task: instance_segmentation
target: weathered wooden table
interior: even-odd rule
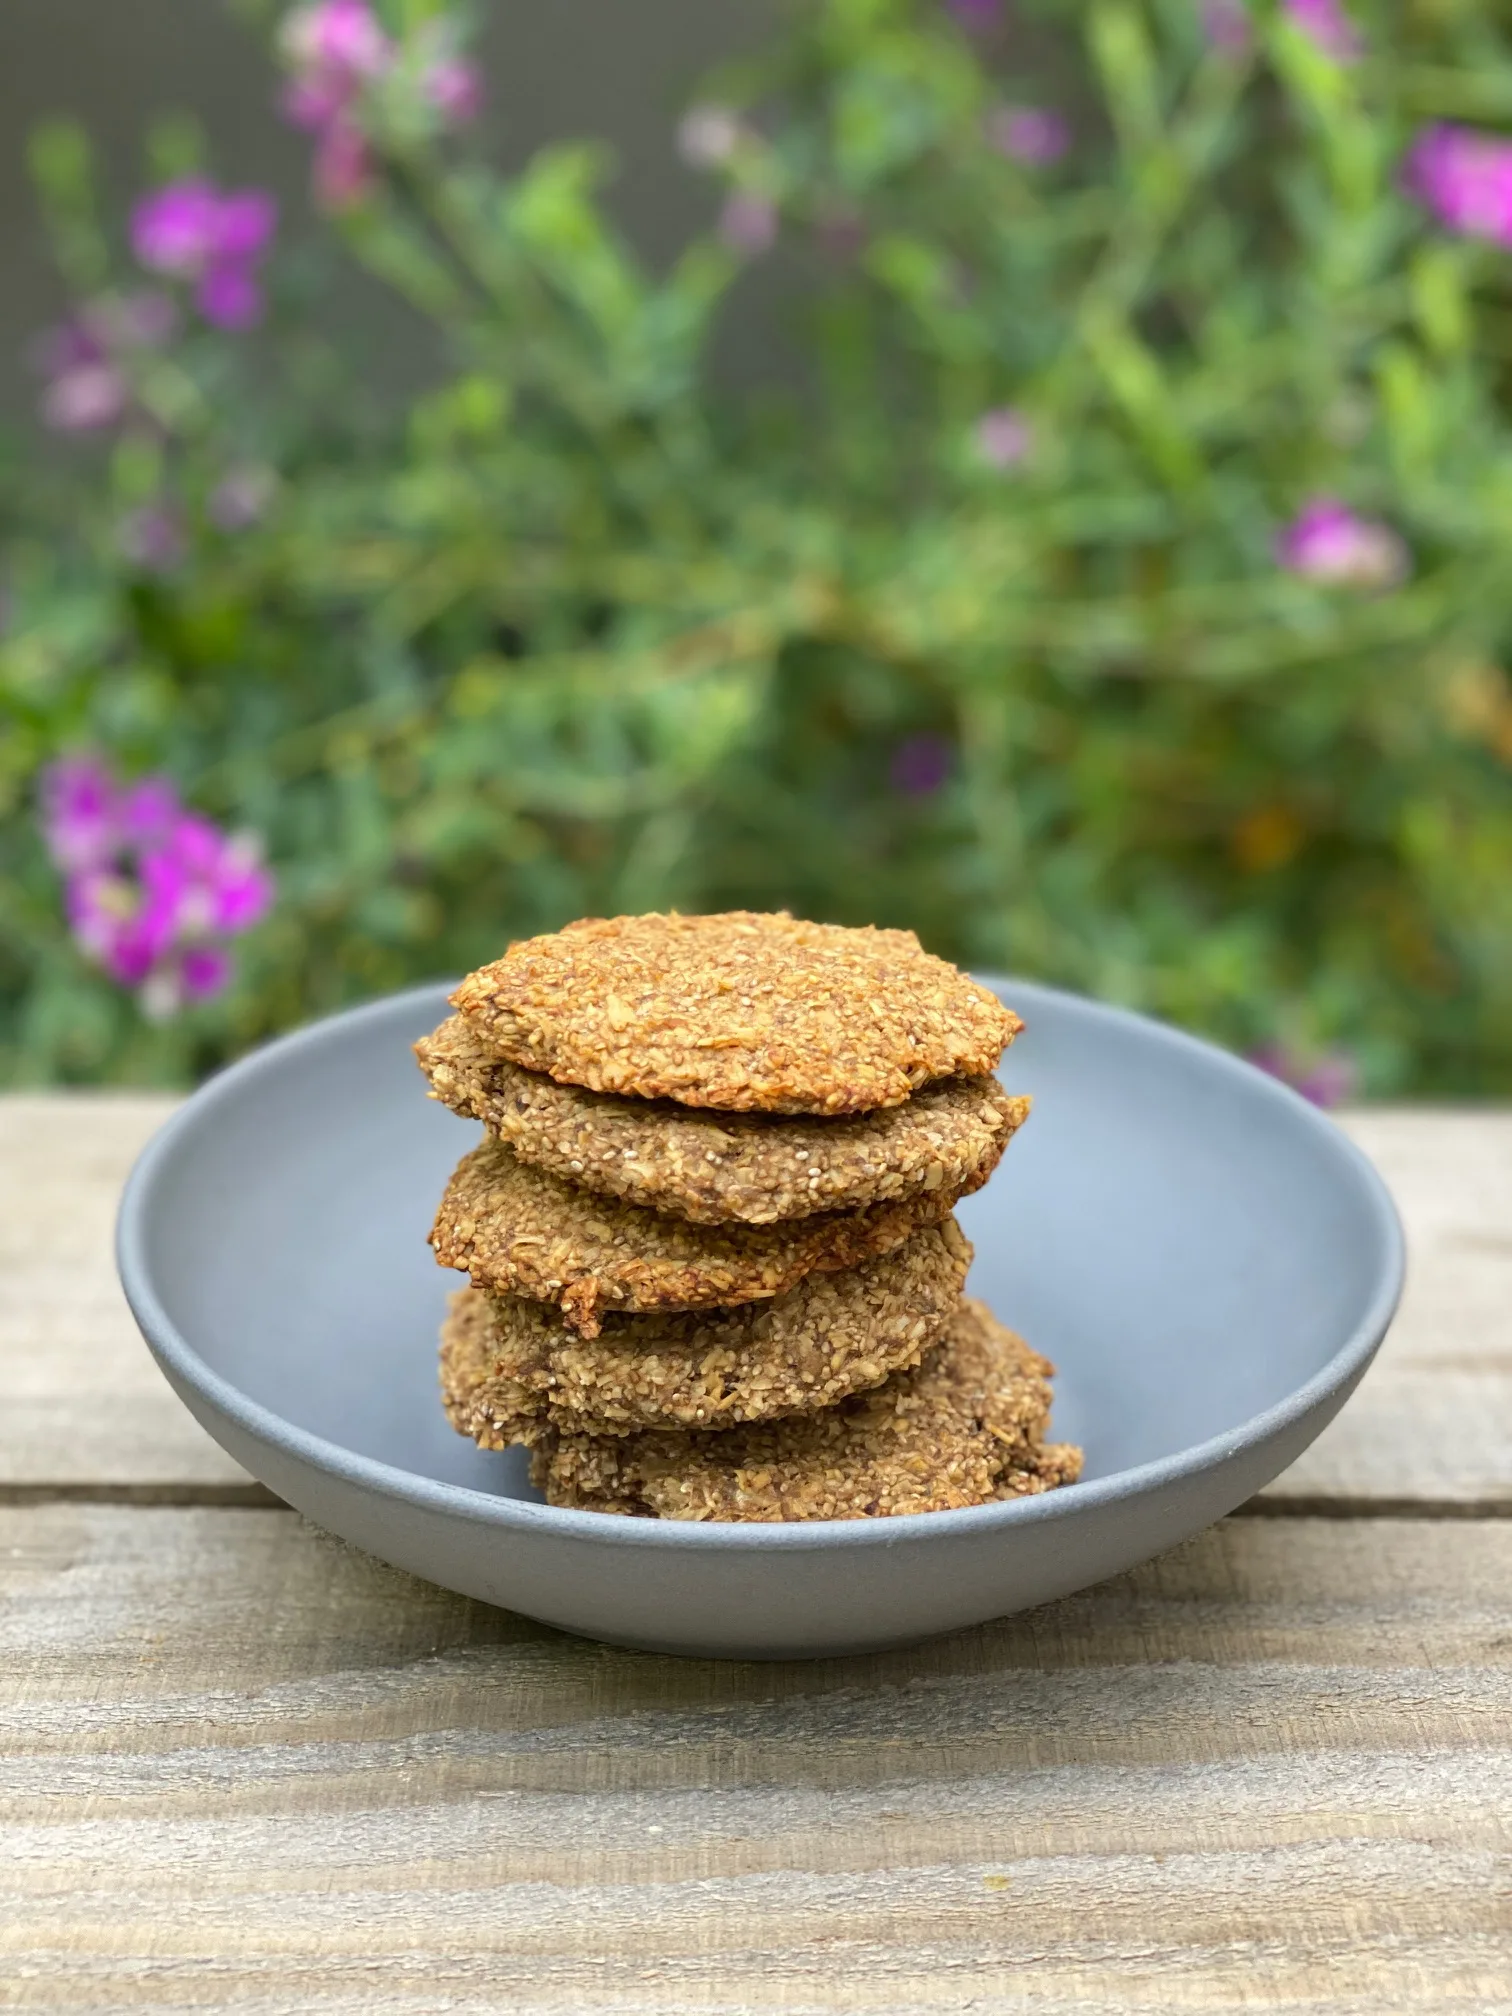
[[[1512,2012],[1512,1116],[1368,1111],[1347,1123],[1393,1184],[1408,1224],[1413,1274],[1404,1313],[1362,1391],[1313,1452],[1243,1513],[1149,1567],[1044,1610],[900,1654],[781,1668],[680,1662],[596,1647],[421,1585],[312,1530],[247,1479],[200,1433],[152,1368],[114,1287],[109,1242],[115,1191],[166,1102],[89,1096],[0,1100],[0,2007],[25,2010],[612,2011],[628,2016],[789,2012],[1125,2011]]]

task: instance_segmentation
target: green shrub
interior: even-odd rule
[[[256,259],[235,262],[219,305],[192,259],[178,275],[179,332],[132,331],[142,280],[95,213],[84,142],[66,128],[38,136],[38,177],[89,340],[53,348],[50,411],[82,436],[64,455],[12,456],[0,496],[0,1067],[14,1079],[180,1080],[301,1017],[495,955],[507,939],[589,912],[741,904],[915,927],[934,950],[1130,1001],[1245,1048],[1349,1052],[1373,1091],[1505,1092],[1512,1084],[1511,438],[1504,413],[1512,154],[1427,124],[1512,121],[1512,56],[1475,0],[1360,13],[1348,47],[1337,7],[1181,0],[1025,0],[1012,30],[970,0],[812,0],[759,56],[706,85],[682,137],[719,186],[714,226],[664,272],[648,271],[606,219],[598,148],[554,146],[508,180],[469,156],[458,132],[472,85],[435,7],[393,7],[369,71],[333,90],[303,24],[283,33],[334,234],[439,327],[451,366],[404,414],[371,413],[311,329],[308,281],[273,257],[270,334],[249,341]],[[74,944],[35,809],[46,765],[91,750],[132,776],[164,773],[210,819],[263,836],[278,900],[239,944],[235,984],[165,1020]],[[748,392],[720,386],[708,360],[721,321],[750,312],[740,276],[774,241],[800,337],[797,368]],[[197,171],[188,128],[157,136],[155,175],[176,188]]]

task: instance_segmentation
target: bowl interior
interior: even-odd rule
[[[959,1208],[978,1253],[969,1286],[1059,1366],[1054,1434],[1085,1445],[1088,1478],[1104,1477],[1229,1433],[1321,1372],[1376,1301],[1393,1264],[1390,1217],[1344,1136],[1269,1080],[1215,1051],[1150,1023],[1030,984],[1002,985],[1029,1025],[1004,1061],[1004,1081],[1035,1096],[1036,1109],[986,1189]],[[144,1274],[169,1321],[214,1372],[273,1413],[348,1450],[433,1479],[529,1498],[522,1454],[484,1455],[451,1431],[439,1406],[434,1345],[446,1295],[459,1279],[435,1267],[425,1236],[448,1173],[479,1131],[430,1101],[407,1046],[447,1011],[439,986],[340,1017],[272,1047],[207,1087],[179,1120],[154,1163],[142,1217]]]

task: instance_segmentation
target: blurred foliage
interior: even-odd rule
[[[1373,1091],[1507,1092],[1512,1076],[1512,440],[1507,426],[1508,253],[1451,236],[1400,193],[1399,163],[1425,119],[1512,121],[1512,53],[1487,8],[1441,0],[1359,14],[1366,55],[1339,65],[1263,6],[1247,52],[1208,46],[1194,0],[1023,0],[1018,27],[974,39],[927,0],[812,0],[762,53],[704,89],[743,120],[722,171],[738,194],[776,207],[804,363],[795,383],[732,391],[708,367],[720,318],[747,313],[743,253],[712,229],[664,272],[648,272],[605,216],[598,148],[554,146],[511,179],[395,121],[372,195],[331,220],[352,254],[439,325],[453,364],[402,416],[363,413],[291,280],[268,341],[194,332],[134,362],[140,414],[98,445],[13,457],[0,482],[0,1071],[15,1079],[181,1080],[302,1017],[496,955],[508,938],[590,912],[742,904],[916,927],[932,949],[1137,1004],[1234,1043],[1348,1047]],[[264,835],[281,893],[225,1000],[154,1028],[71,945],[32,809],[39,766],[75,747],[171,776],[206,813]],[[1402,535],[1411,574],[1372,593],[1278,567],[1276,534],[1316,494],[1335,494]],[[64,268],[80,300],[123,283],[77,133],[41,135],[36,166]],[[1074,141],[1059,163],[1021,163],[990,143],[991,112],[1003,103],[1060,106]],[[118,527],[134,508],[171,504],[188,552],[157,572],[123,558]],[[210,500],[229,468],[277,472],[257,522],[219,530]],[[1027,418],[1031,452],[1007,469],[980,454],[980,415],[1009,405]],[[897,751],[926,736],[947,753],[938,789],[900,789]],[[182,173],[193,134],[160,137],[161,167]]]

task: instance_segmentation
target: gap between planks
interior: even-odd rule
[[[262,1484],[152,1484],[71,1482],[11,1484],[0,1482],[0,1508],[20,1509],[61,1504],[77,1504],[134,1507],[289,1511],[296,1510]],[[1260,1494],[1236,1507],[1227,1517],[1299,1520],[1483,1521],[1512,1519],[1512,1499],[1359,1498],[1298,1495],[1284,1498]]]

